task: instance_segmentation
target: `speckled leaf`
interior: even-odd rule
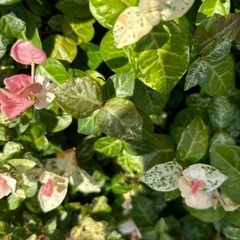
[[[213,97],[225,95],[229,92],[230,89],[234,89],[235,87],[235,71],[234,62],[232,56],[229,54],[227,57],[219,61],[213,62],[206,62],[207,64],[207,73],[206,77],[199,80],[199,84],[202,89],[202,91],[206,93],[211,96],[215,96]]]
[[[179,140],[177,147],[176,158],[180,161],[186,161],[189,163],[194,163],[200,160],[205,154],[207,150],[208,146],[208,131],[201,118],[198,114],[187,126],[183,131]]]
[[[100,110],[98,116],[98,121],[100,128],[103,132],[111,137],[119,138],[132,139],[136,139],[141,137],[143,121],[141,115],[140,115],[132,102],[126,99],[122,98],[116,98],[109,99],[106,103]]]
[[[211,165],[218,169],[221,173],[225,174],[228,178],[221,186],[221,189],[223,193],[233,201],[237,203],[240,203],[240,153],[240,147],[238,146],[224,145],[226,146],[219,146],[213,149],[210,153],[210,159]]]
[[[151,168],[141,177],[141,181],[143,182],[153,189],[159,191],[166,192],[171,191],[177,189],[178,185],[178,180],[181,176],[182,168],[176,161],[171,161],[166,163],[160,164],[158,164]]]
[[[184,88],[185,91],[193,87],[197,86],[201,79],[205,79],[206,78],[208,69],[207,70],[207,65],[206,61],[204,61],[198,58],[192,63],[188,70],[187,75],[185,79],[185,83]]]
[[[224,96],[223,96],[212,99],[209,105],[208,111],[209,113],[209,118],[211,123],[215,128],[219,128],[220,129],[228,127],[233,121],[235,113],[236,108],[235,107],[227,97]]]
[[[58,103],[63,109],[66,112],[71,115],[75,118],[85,118],[89,116],[96,110],[101,107],[102,103],[102,95],[100,86],[97,82],[88,77],[83,77],[81,78],[73,78],[59,86],[55,89],[56,99]]]
[[[24,173],[28,170],[32,168],[36,165],[36,162],[32,160],[26,159],[12,159],[7,162],[16,168],[17,171],[22,174],[23,173]]]
[[[187,36],[186,32],[181,29],[177,24],[171,21],[172,22],[167,22],[161,23],[152,29],[151,33],[143,37],[136,45],[136,47],[132,47],[128,49],[128,54],[130,58],[130,61],[136,73],[136,76],[148,86],[161,93],[167,96],[170,92],[178,82],[188,68],[189,60],[189,45]]]

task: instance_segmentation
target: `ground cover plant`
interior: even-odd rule
[[[239,88],[240,66],[240,3],[236,0],[54,0],[0,0],[0,146],[0,239],[106,240],[142,239],[147,240],[170,239],[240,239],[240,92]]]

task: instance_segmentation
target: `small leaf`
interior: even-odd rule
[[[95,142],[93,146],[94,150],[103,154],[107,156],[112,157],[116,156],[121,152],[122,148],[122,142],[120,140],[109,137],[102,137]]]
[[[235,107],[227,97],[223,96],[212,99],[212,100],[209,105],[208,111],[209,113],[209,119],[212,125],[216,128],[221,128],[219,129],[226,128],[233,122],[233,120],[235,113]]]
[[[219,146],[213,149],[210,153],[210,159],[211,165],[218,169],[225,175],[229,178],[222,184],[221,189],[223,193],[233,201],[239,204],[240,202],[240,169],[239,165],[240,159],[240,147],[238,146],[224,145],[226,146]]]
[[[143,121],[141,115],[140,115],[132,102],[126,99],[120,98],[113,98],[108,100],[104,106],[100,110],[98,114],[98,123],[100,127],[101,131],[110,136],[110,137],[119,138],[133,139],[141,137]]]
[[[28,159],[12,159],[8,161],[8,163],[15,167],[18,172],[22,174],[23,173],[24,173],[28,170],[32,168],[36,165],[36,162]]]
[[[175,190],[178,186],[178,181],[181,175],[182,169],[182,167],[175,161],[171,161],[166,163],[156,165],[150,169],[141,177],[141,181],[145,183],[154,190],[166,192]]]
[[[101,107],[102,103],[102,96],[101,89],[97,82],[88,77],[77,78],[77,77],[69,80],[56,88],[55,91],[57,101],[64,111],[71,115],[75,118],[85,118],[89,116],[96,110]]]
[[[208,131],[201,118],[198,114],[182,132],[180,139],[177,146],[177,151],[176,156],[179,161],[186,161],[189,163],[193,163],[199,161],[205,154],[207,150],[208,144]]]
[[[6,14],[1,17],[0,22],[0,34],[1,34],[7,37],[13,38],[17,38],[18,35],[24,30],[26,23],[15,15],[12,11],[11,13]]]
[[[122,97],[122,98],[126,97],[130,97],[133,95],[135,83],[135,74],[133,73],[119,73],[110,77],[107,81],[104,87],[104,91],[105,99],[108,99],[112,97]]]
[[[134,221],[137,225],[139,227],[153,226],[156,222],[158,218],[158,216],[156,212],[155,213],[153,203],[149,198],[142,196],[136,196],[138,197],[134,197],[132,201],[132,209],[130,213],[130,215]]]

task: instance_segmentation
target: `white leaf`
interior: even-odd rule
[[[158,191],[162,191],[165,192],[174,190],[178,188],[178,181],[181,175],[182,167],[175,161],[165,163],[156,165],[150,169],[141,177],[141,181],[143,182],[153,189]]]
[[[44,171],[40,179],[40,180],[43,184],[40,189],[38,195],[38,199],[40,203],[40,205],[43,211],[46,212],[50,211],[56,208],[61,204],[65,197],[67,193],[68,185],[68,178],[60,176],[56,174],[50,172]],[[50,190],[48,186],[45,185],[49,183],[50,180],[51,181],[51,185]]]
[[[180,17],[182,16],[190,9],[194,2],[194,0],[161,0],[161,12],[160,10],[161,16],[161,20],[165,21],[169,21]]]
[[[82,192],[86,194],[89,193],[100,192],[101,190],[101,188],[95,183],[93,179],[87,172],[83,170],[78,167],[73,173],[69,176],[70,184],[76,187],[76,190]]]

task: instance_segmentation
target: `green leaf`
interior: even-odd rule
[[[101,133],[101,131],[97,123],[97,118],[98,110],[94,112],[88,117],[86,118],[79,118],[78,121],[78,130],[77,128],[78,133],[86,135],[100,135]]]
[[[229,99],[225,96],[220,96],[222,97],[213,98],[209,105],[208,111],[209,113],[209,119],[212,125],[216,128],[221,128],[219,129],[226,128],[233,122],[233,120],[235,113],[235,105],[233,105]]]
[[[22,174],[23,173],[24,173],[28,170],[32,168],[36,165],[36,162],[28,159],[12,159],[8,161],[8,163],[15,167],[18,172]]]
[[[228,238],[226,239],[239,239],[240,237],[240,229],[239,227],[229,226],[224,226],[222,232],[223,230],[223,234]]]
[[[52,58],[47,58],[45,62],[42,64],[37,66],[36,70],[36,74],[38,74],[44,77],[46,77],[50,79],[59,84],[61,84],[67,81],[70,77],[64,66],[61,62],[56,59]]]
[[[228,90],[234,89],[235,85],[235,71],[234,62],[232,56],[229,54],[227,57],[219,61],[213,62],[206,62],[207,66],[207,74],[205,78],[201,78],[199,82],[199,84],[202,89],[202,91],[206,93],[211,96],[215,97],[225,95],[230,91]]]
[[[76,44],[77,45],[81,44],[83,42],[88,42],[92,39],[94,35],[94,31],[93,24],[95,21],[94,19],[83,20],[78,18],[74,18],[67,16],[66,15],[63,19],[62,26],[62,30],[64,35],[68,38],[73,40]]]
[[[224,145],[226,146],[219,146],[213,149],[210,153],[210,159],[211,165],[215,167],[220,171],[227,176],[228,176],[228,179],[221,185],[221,189],[223,193],[227,196],[233,201],[237,203],[240,203],[240,169],[239,165],[240,157],[240,147],[238,146]]]
[[[140,109],[147,114],[158,114],[162,111],[165,106],[168,99],[168,97],[148,87],[140,81],[136,81],[136,83],[133,96],[131,98],[134,103],[136,107]]]
[[[223,219],[226,214],[226,213],[221,206],[216,209],[210,208],[201,210],[192,208],[186,206],[187,210],[189,211],[191,215],[199,219],[204,222],[208,223],[212,223],[220,220]]]
[[[20,137],[21,140],[26,142],[34,149],[38,151],[46,150],[48,148],[49,144],[49,143],[45,135],[45,127],[42,123],[36,122],[32,122],[28,127],[26,130]]]
[[[91,15],[89,8],[89,2],[86,0],[59,0],[55,6],[56,8],[65,14],[75,18],[89,18]]]
[[[87,56],[85,57],[88,58],[83,60],[85,60],[85,64],[91,69],[97,69],[100,65],[102,62],[102,58],[99,47],[98,45],[91,43],[82,43],[79,47],[82,49]],[[81,58],[83,57],[82,55]]]
[[[111,213],[112,210],[109,204],[108,203],[108,198],[105,196],[98,196],[100,197],[95,197],[92,202],[91,211],[90,209],[92,215],[99,216],[103,216]]]
[[[112,97],[122,97],[122,98],[126,97],[130,97],[133,95],[135,84],[135,74],[133,73],[119,73],[110,77],[107,81],[105,85],[103,90],[104,98],[107,99],[111,98]]]
[[[204,0],[199,9],[198,8],[198,12],[196,22],[197,24],[201,24],[203,26],[207,29],[211,26],[211,24],[217,20],[220,16],[223,16],[229,13],[230,11],[230,0],[220,1],[222,0]]]
[[[98,83],[90,78],[86,77],[78,78],[77,77],[71,79],[59,86],[55,90],[56,98],[58,103],[63,109],[66,112],[71,115],[75,118],[85,118],[89,116],[96,110],[101,107],[102,103],[102,96],[101,89]]]
[[[158,217],[157,213],[154,210],[153,203],[151,200],[146,197],[142,196],[138,196],[132,199],[132,209],[130,213],[130,215],[133,219],[137,226],[140,227],[153,226],[156,222],[158,218]]]
[[[171,161],[166,163],[156,165],[150,169],[141,177],[141,181],[143,182],[151,188],[157,191],[168,192],[168,191],[172,191],[178,188],[178,181],[181,175],[182,171],[182,167],[175,161]]]
[[[60,111],[62,110],[56,109],[56,110],[50,107],[46,108],[48,109],[43,109],[35,114],[35,119],[40,122],[41,122],[45,125],[47,133],[54,133],[62,131],[68,127],[72,122],[72,117],[64,112]]]
[[[226,57],[229,53],[231,49],[232,43],[232,32],[229,32],[229,33],[222,37],[211,43],[206,47],[202,53],[202,57],[207,61],[218,61]]]
[[[25,29],[25,25],[26,25],[24,21],[19,18],[12,12],[7,14],[6,14],[1,17],[0,22],[0,34],[4,35],[5,36],[13,38],[17,38],[20,33]]]
[[[211,137],[210,142],[210,151],[214,148],[218,146],[227,145],[236,145],[236,142],[234,138],[227,132],[218,132],[220,133],[216,133]]]
[[[151,88],[167,96],[170,92],[178,82],[188,68],[189,60],[189,45],[187,36],[186,31],[184,31],[177,25],[173,21],[161,23],[153,28],[152,32],[142,38],[136,45],[136,47],[131,47],[127,48],[127,54],[134,69],[138,78]]]
[[[116,0],[107,0],[109,1],[103,0],[90,0],[90,6],[89,4],[90,10],[91,12],[94,17],[100,24],[106,28],[112,28],[118,16],[126,7],[130,6],[137,5],[137,0],[130,0],[126,1]],[[112,9],[111,10],[111,11],[108,10]]]
[[[122,142],[120,140],[109,137],[102,137],[95,142],[93,146],[94,150],[103,154],[104,155],[111,157],[117,156],[121,151],[122,149]]]
[[[117,73],[126,72],[130,72],[131,70],[131,65],[128,60],[128,58],[125,52],[122,48],[116,48],[114,44],[114,40],[113,33],[112,31],[108,31],[103,37],[101,40],[100,47],[100,51],[103,59],[109,68],[113,71]]]
[[[49,3],[48,4],[46,0],[31,1],[33,0],[25,0],[25,1],[27,5],[31,10],[33,13],[41,17],[44,17],[50,14],[51,12],[51,7]]]
[[[30,213],[26,211],[24,211],[23,214],[24,224],[30,231],[38,233],[41,233],[41,228],[42,230],[43,224],[41,218],[34,214]]]
[[[7,50],[7,44],[5,44],[4,39],[2,35],[0,35],[0,59],[4,56]]]
[[[136,139],[141,137],[143,121],[141,115],[140,115],[132,102],[126,99],[122,98],[116,98],[109,99],[100,110],[98,114],[98,123],[102,132],[103,132],[111,137],[115,138]]]
[[[4,160],[12,158],[15,154],[19,154],[23,148],[24,147],[20,144],[22,143],[12,141],[8,141],[4,146],[3,148],[3,152],[2,159],[0,160]]]
[[[61,14],[58,14],[51,16],[48,21],[47,23],[53,31],[54,30],[60,32],[62,31],[62,22],[64,17],[65,16]]]
[[[9,233],[11,225],[11,224],[5,221],[2,221],[1,219],[0,224],[0,237],[4,237],[5,236]]]
[[[177,150],[176,157],[178,161],[187,161],[188,164],[197,162],[198,161],[204,156],[207,150],[208,146],[208,131],[201,118],[198,114],[188,125],[183,131],[177,146]]]
[[[51,35],[45,39],[44,38],[43,44],[43,48],[49,58],[54,58],[60,60],[66,61],[70,63],[74,60],[77,54],[77,47],[76,45],[71,43],[70,39],[68,39],[68,38],[58,34],[54,35]]]
[[[25,197],[23,191],[24,190],[19,189],[18,191],[13,193],[9,196],[7,200],[8,202],[9,211],[10,210],[14,210],[18,208],[22,203],[23,202]]]

